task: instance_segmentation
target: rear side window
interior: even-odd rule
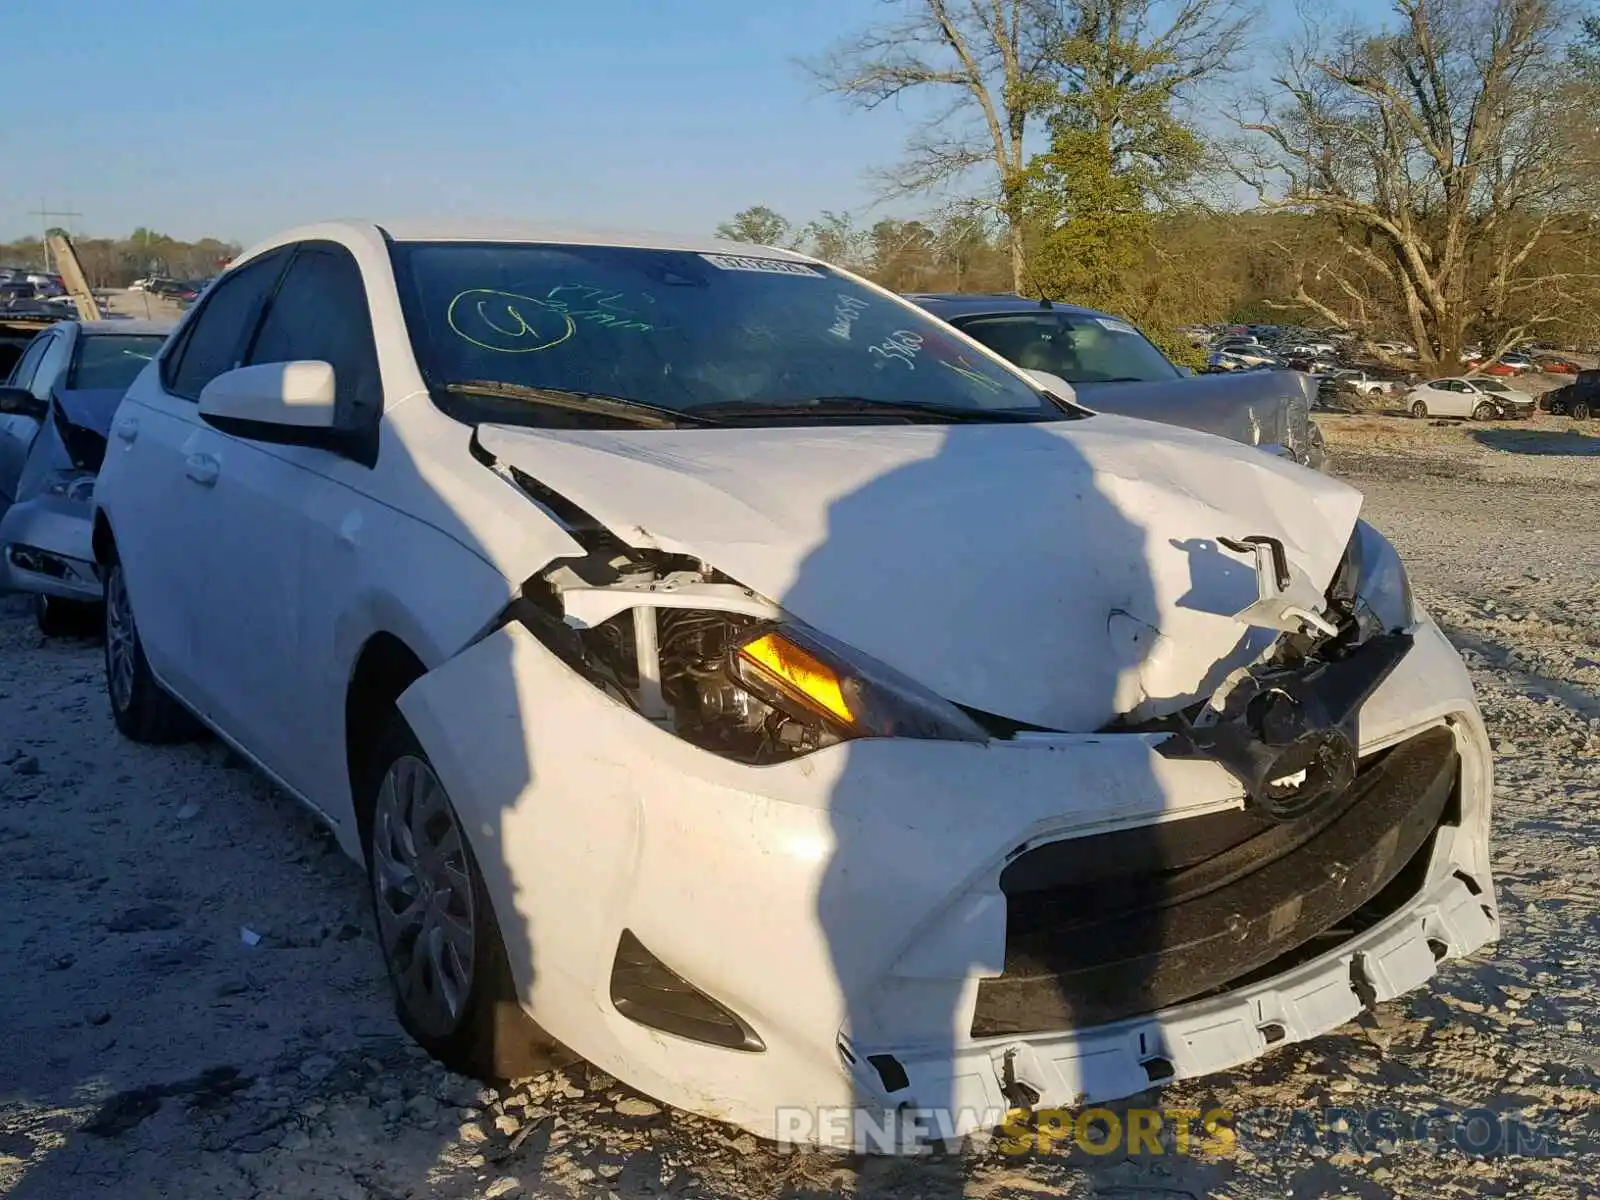
[[[252,261],[218,282],[178,337],[170,354],[163,360],[162,381],[168,392],[196,402],[203,387],[218,375],[240,365],[243,348],[264,301],[281,271],[283,254],[274,253]]]
[[[315,360],[330,362],[335,372],[337,424],[349,430],[374,422],[381,411],[381,385],[366,293],[356,261],[343,247],[319,243],[300,247],[272,298],[246,360],[251,364]]]

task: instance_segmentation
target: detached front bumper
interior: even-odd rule
[[[88,505],[62,496],[44,494],[13,504],[0,521],[0,592],[14,591],[42,594],[71,600],[97,602],[103,598],[103,586],[94,567],[92,544],[92,511]]]
[[[451,793],[485,874],[525,1006],[553,1036],[624,1081],[671,1104],[772,1136],[848,1142],[851,1128],[826,1119],[794,1120],[797,1111],[941,1109],[940,1133],[953,1137],[993,1124],[1014,1105],[1065,1106],[1110,1099],[1246,1062],[1272,1046],[1315,1036],[1428,979],[1441,961],[1473,952],[1499,933],[1487,849],[1492,759],[1463,666],[1441,632],[1424,620],[1407,657],[1362,708],[1359,741],[1364,765],[1423,740],[1450,758],[1450,778],[1408,807],[1400,784],[1365,848],[1361,828],[1347,830],[1350,862],[1322,856],[1322,879],[1263,893],[1234,912],[1178,909],[1154,922],[1153,955],[1119,954],[1131,976],[1114,983],[1123,1008],[1066,1003],[1093,990],[1068,984],[1049,956],[1048,921],[1022,936],[1023,902],[1008,898],[1007,868],[1061,843],[1113,834],[1130,852],[1188,838],[1243,808],[1242,787],[1215,762],[1164,758],[1159,734],[1032,736],[980,745],[889,740],[850,742],[777,766],[750,768],[702,751],[651,725],[574,675],[521,626],[506,626],[413,685],[400,704]],[[1239,954],[1200,996],[1184,987],[1155,941],[1182,927],[1181,946],[1235,946],[1254,937],[1292,942],[1264,962]],[[652,1019],[619,996],[618,978],[663,980],[662,1005],[727,1016],[744,1041]],[[1035,983],[1010,1026],[995,1020],[994,992],[1031,973]],[[1344,931],[1353,896],[1362,914]]]

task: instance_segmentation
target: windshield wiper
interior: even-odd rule
[[[715,423],[697,415],[617,396],[566,389],[529,386],[490,380],[467,380],[445,383],[441,389],[447,393],[525,402],[573,411],[610,417],[629,423],[650,428],[674,428]]]
[[[804,400],[768,403],[741,401],[722,401],[694,406],[686,411],[692,416],[715,415],[718,424],[737,424],[747,421],[763,421],[781,418],[842,415],[893,418],[940,423],[979,423],[1037,421],[1049,418],[1040,410],[980,409],[949,406],[879,402],[856,396],[820,396]]]

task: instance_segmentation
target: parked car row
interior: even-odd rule
[[[103,589],[91,552],[92,491],[105,451],[111,417],[129,384],[154,357],[170,331],[170,325],[130,320],[86,322],[65,320],[47,327],[29,344],[0,390],[0,590],[32,593],[39,627],[49,635],[83,627],[87,618],[97,619]]]
[[[1573,420],[1588,420],[1600,412],[1600,370],[1582,370],[1577,373],[1573,382],[1545,393],[1540,399],[1540,407],[1553,414],[1570,416]]]
[[[175,741],[207,726],[318,816],[365,872],[399,1018],[419,1044],[457,1070],[494,1079],[530,1074],[553,1053],[575,1053],[659,1100],[775,1137],[780,1112],[828,1108],[884,1120],[908,1106],[961,1114],[949,1138],[1008,1108],[1093,1104],[1223,1068],[1331,1030],[1499,936],[1488,843],[1492,753],[1461,658],[1412,596],[1403,565],[1347,485],[1236,441],[1084,407],[1063,371],[1083,367],[1086,403],[1134,389],[1229,383],[1171,377],[1115,318],[1060,307],[956,312],[956,300],[911,302],[810,256],[713,240],[587,237],[544,228],[338,222],[289,231],[240,255],[135,376],[114,413],[91,503],[91,568],[103,585],[107,697],[118,730],[136,742]],[[1012,351],[1025,367],[933,315],[941,305]],[[79,362],[96,333],[28,355]],[[849,1142],[854,1132],[821,1122],[798,1136]]]
[[[211,280],[182,280],[166,277],[150,277],[133,281],[129,286],[130,291],[141,291],[175,300],[181,303],[192,302]]]
[[[67,291],[60,275],[52,272],[30,270],[26,268],[10,267],[0,269],[0,295],[24,299],[45,299],[63,295]]]

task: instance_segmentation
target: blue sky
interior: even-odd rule
[[[142,224],[186,239],[208,234],[250,241],[289,224],[322,217],[431,214],[533,217],[704,233],[740,207],[764,202],[801,221],[825,209],[860,209],[872,199],[866,169],[893,160],[907,126],[894,112],[854,113],[816,91],[793,61],[878,15],[878,0],[485,0],[85,0],[4,0],[7,29],[38,31],[36,49],[79,74],[50,71],[40,107],[7,108],[49,114],[25,123],[9,117],[0,136],[0,239],[37,232],[39,205],[84,213],[67,224],[80,233],[121,235]]]

